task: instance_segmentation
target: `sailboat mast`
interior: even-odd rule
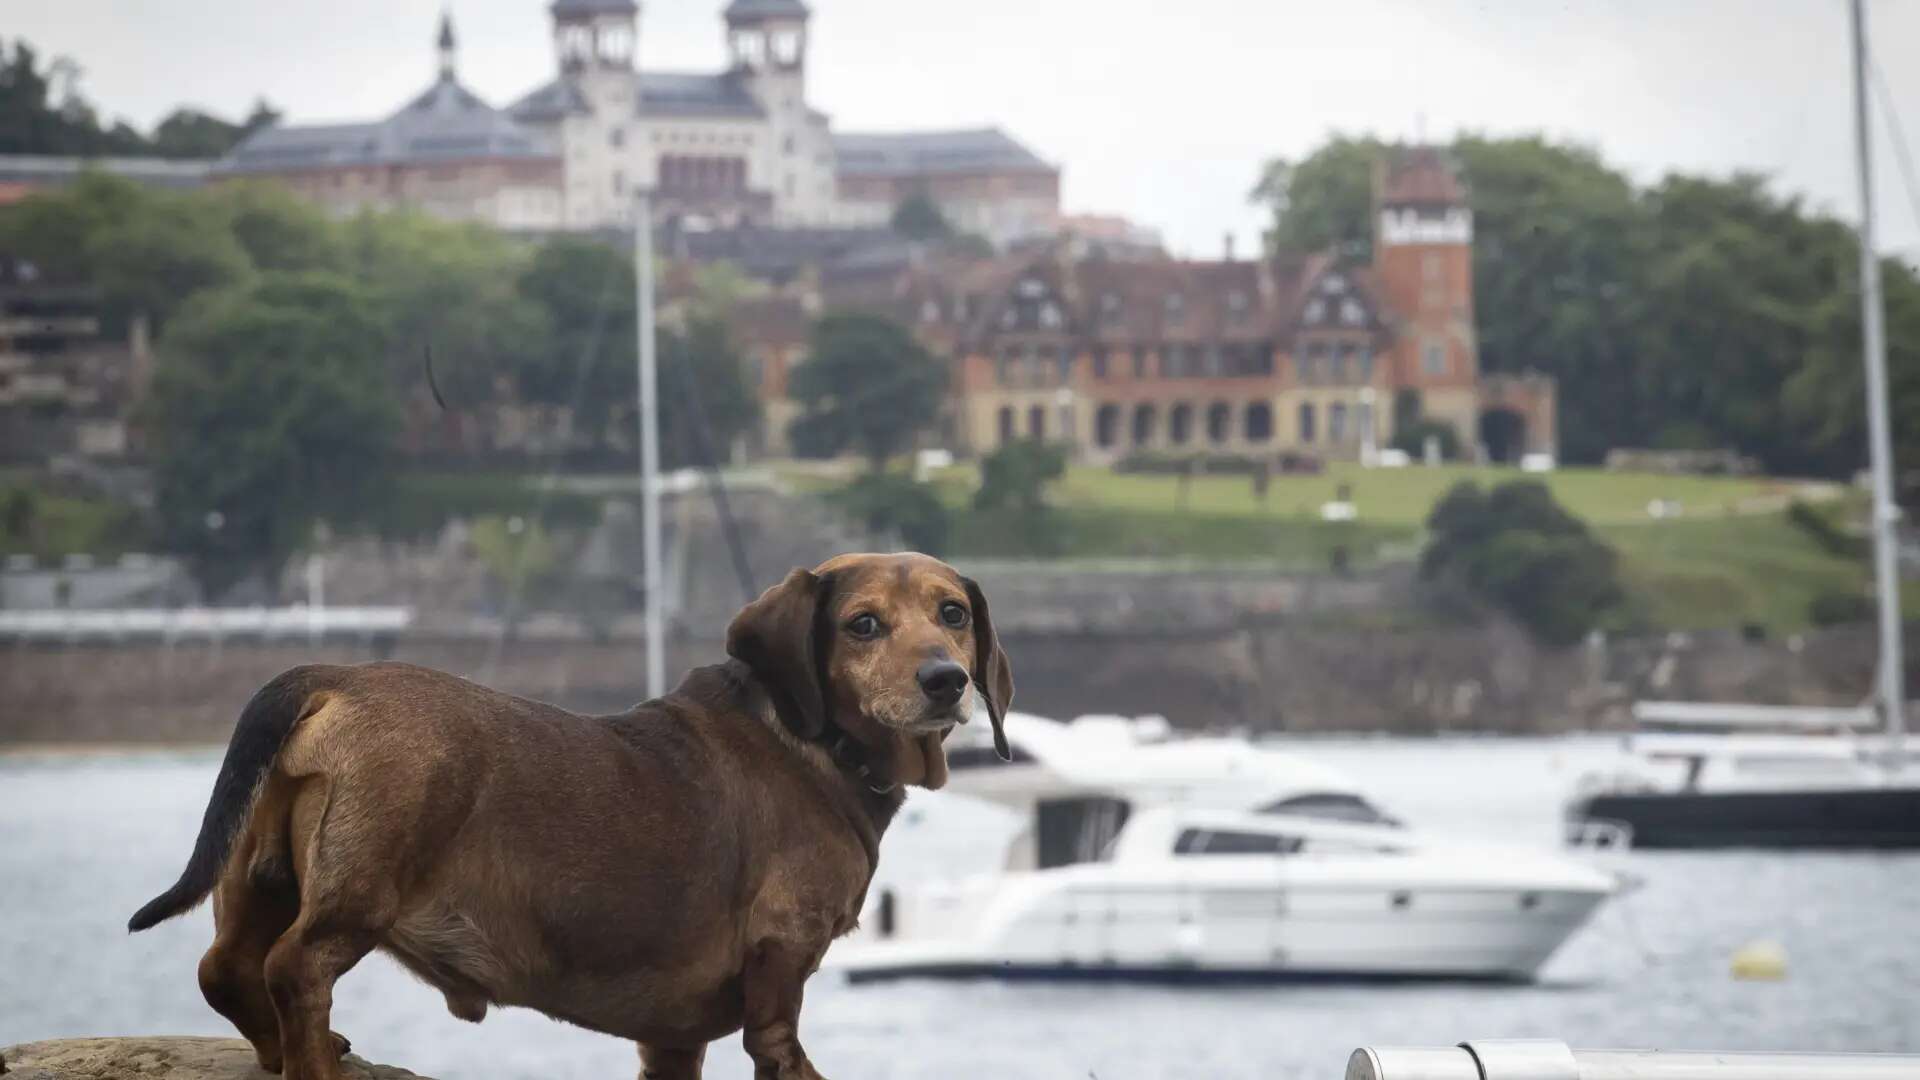
[[[1868,64],[1865,0],[1851,0],[1857,165],[1861,205],[1859,237],[1862,320],[1872,483],[1871,525],[1879,628],[1878,699],[1889,738],[1889,767],[1898,768],[1902,760],[1905,720],[1903,647],[1899,579],[1896,559],[1898,510],[1894,502],[1880,266],[1875,242],[1869,111],[1867,92]]]

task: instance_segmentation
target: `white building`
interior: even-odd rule
[[[339,212],[410,205],[449,218],[486,221],[516,229],[587,229],[630,226],[636,185],[652,188],[656,220],[780,226],[864,225],[884,222],[900,200],[920,192],[936,201],[958,225],[1001,243],[1050,229],[1058,217],[1059,171],[997,129],[834,136],[827,117],[808,102],[809,9],[799,0],[730,0],[723,13],[729,64],[722,72],[657,71],[643,66],[640,10],[634,0],[555,0],[551,7],[556,76],[503,110],[492,108],[458,81],[452,22],[444,19],[437,42],[438,75],[432,85],[386,120],[362,124],[272,127],[255,134],[215,167],[216,177],[275,177]]]

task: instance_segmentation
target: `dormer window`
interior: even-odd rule
[[[921,318],[924,323],[934,324],[939,322],[941,311],[938,301],[932,298],[927,298],[921,306]]]
[[[1349,297],[1341,302],[1340,317],[1342,323],[1352,326],[1361,325],[1365,319],[1365,312],[1363,306],[1357,301]]]
[[[1029,277],[1021,280],[1018,285],[1017,292],[1019,296],[1029,299],[1036,299],[1045,295],[1046,291],[1044,283],[1036,278]]]
[[[1002,328],[1007,329],[1011,329],[1016,325],[1017,319],[1017,313],[1015,307],[1009,306],[1003,309],[1000,321]]]
[[[1318,324],[1324,320],[1326,312],[1325,302],[1318,298],[1315,298],[1307,303],[1303,315],[1304,321],[1310,324]]]
[[[1338,295],[1346,291],[1346,283],[1343,277],[1336,275],[1331,275],[1324,279],[1322,286],[1322,291],[1331,295]]]
[[[1041,326],[1046,329],[1059,329],[1062,323],[1061,309],[1054,303],[1049,301],[1041,306],[1039,310],[1039,321]]]
[[[1120,313],[1121,307],[1120,297],[1111,291],[1101,295],[1100,308],[1103,318],[1110,321],[1116,319]]]

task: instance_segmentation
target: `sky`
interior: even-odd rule
[[[1160,230],[1176,254],[1215,256],[1232,233],[1241,252],[1252,251],[1265,217],[1246,197],[1267,158],[1303,158],[1332,131],[1444,140],[1456,133],[1539,134],[1592,147],[1643,183],[1674,170],[1718,175],[1757,170],[1818,209],[1856,219],[1847,0],[1340,0],[813,0],[808,94],[842,132],[999,125],[1062,168],[1066,211],[1120,214]],[[498,106],[551,78],[554,68],[545,0],[0,0],[0,32],[80,63],[85,95],[104,113],[147,126],[181,103],[236,117],[262,96],[299,123],[384,116],[431,82],[439,12],[451,9],[460,41],[460,77]],[[723,60],[719,0],[642,0],[639,57],[650,70],[718,70]],[[1868,0],[1872,45],[1902,130],[1920,152],[1920,0]],[[1898,166],[1891,116],[1876,97],[1876,200],[1882,249],[1920,257],[1920,212]]]

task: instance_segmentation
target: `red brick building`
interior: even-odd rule
[[[1262,259],[1206,261],[1081,256],[1070,243],[988,259],[929,259],[888,268],[831,272],[788,307],[849,307],[883,312],[913,327],[928,347],[954,364],[953,395],[942,442],[960,452],[982,453],[1019,437],[1070,442],[1080,460],[1111,461],[1136,452],[1297,453],[1325,459],[1361,459],[1392,443],[1397,421],[1417,417],[1451,425],[1465,448],[1510,460],[1525,452],[1555,451],[1554,383],[1543,375],[1482,377],[1474,326],[1471,211],[1459,182],[1439,151],[1420,147],[1395,152],[1376,172],[1372,263],[1357,266],[1330,253],[1281,253]],[[764,332],[764,310],[743,319],[770,407],[764,446],[778,453],[791,407],[784,399],[784,371],[799,358],[801,342]]]

